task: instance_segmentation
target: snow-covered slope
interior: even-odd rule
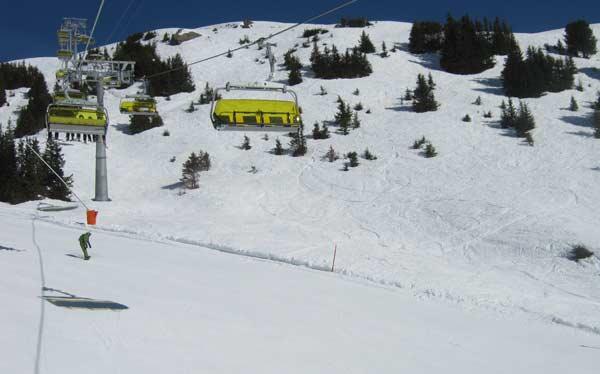
[[[478,75],[458,76],[442,72],[435,56],[414,56],[402,49],[384,59],[376,55],[369,56],[375,73],[363,79],[325,81],[313,78],[309,69],[304,71],[304,82],[293,88],[298,92],[309,134],[314,122],[332,120],[338,95],[352,104],[360,102],[373,113],[359,113],[363,126],[347,136],[334,135],[328,140],[309,141],[309,153],[303,158],[270,155],[276,135],[264,142],[262,133],[249,134],[253,148],[248,152],[237,148],[244,134],[217,132],[210,125],[208,105],[191,114],[184,111],[208,82],[212,85],[263,80],[269,72],[261,51],[252,48],[234,53],[233,59],[224,58],[191,67],[198,91],[159,99],[159,109],[166,126],[133,136],[123,133],[129,118],[118,113],[119,99],[137,88],[108,91],[106,99],[112,122],[108,142],[110,203],[92,203],[94,180],[94,146],[77,143],[65,144],[66,170],[74,175],[76,191],[100,212],[98,229],[128,233],[151,239],[167,239],[209,248],[322,269],[331,267],[333,245],[337,245],[336,272],[401,288],[403,292],[425,298],[439,298],[471,308],[488,308],[508,314],[527,312],[527,317],[569,325],[600,335],[600,261],[597,257],[580,263],[569,262],[562,256],[571,243],[584,243],[596,250],[600,237],[600,160],[600,143],[591,136],[589,104],[600,88],[599,54],[589,60],[576,59],[584,92],[572,90],[527,101],[536,117],[535,147],[529,147],[497,127],[502,91],[499,78],[504,58],[498,56],[496,67]],[[234,28],[226,24],[195,29],[202,36],[174,48],[159,42],[158,51],[164,57],[180,53],[188,62],[232,48],[247,34],[251,40],[283,29],[287,24],[258,22],[250,29]],[[414,87],[417,74],[431,72],[437,85],[436,97],[443,106],[435,113],[417,114],[402,106],[400,98],[407,87]],[[201,188],[181,195],[178,184],[183,160],[193,151],[201,150],[211,153],[214,168],[201,176]],[[376,46],[407,42],[411,24],[380,21],[366,30]],[[333,164],[320,160],[331,145],[340,153],[370,149],[379,159],[342,173],[343,159]],[[339,29],[319,24],[331,31],[320,40],[341,50],[355,45],[363,29]],[[522,47],[555,42],[563,33],[562,29],[544,33],[516,35]],[[429,160],[409,148],[413,141],[425,135],[436,147],[440,156]],[[285,51],[303,42],[300,29],[276,38],[279,63]],[[55,214],[48,219],[71,225],[84,219],[84,210]],[[28,61],[42,68],[51,86],[57,60],[51,58]],[[579,101],[581,109],[575,113],[565,110],[572,95]],[[311,49],[299,46],[297,54],[306,66]],[[288,72],[279,69],[274,80],[285,82]],[[0,107],[0,121],[6,123],[10,111]],[[16,211],[33,209],[34,203],[6,209]],[[484,120],[483,113],[491,109],[493,120]],[[472,124],[460,121],[465,114],[471,114]],[[317,95],[320,85],[326,88],[328,96]],[[470,104],[481,95],[483,106]],[[600,38],[600,25],[593,25],[596,36]],[[253,166],[259,170],[255,175],[247,172]],[[167,128],[171,137],[161,136]],[[358,87],[360,96],[351,94]]]
[[[415,300],[394,287],[378,287],[330,274],[217,253],[187,245],[151,242],[108,233],[94,232],[92,236],[92,259],[89,263],[66,255],[79,255],[76,240],[80,230],[46,223],[27,214],[18,217],[14,211],[1,207],[0,226],[11,234],[2,236],[2,245],[15,250],[0,249],[0,291],[3,301],[0,311],[0,345],[2,352],[0,373],[31,373],[38,356],[40,373],[303,373],[429,373],[433,372],[466,373],[506,373],[510,372],[591,374],[597,372],[599,341],[597,336],[577,330],[519,319],[509,320],[483,311],[470,311],[438,301]],[[130,309],[117,311],[60,308],[39,299],[40,277],[38,249],[44,264],[46,295],[63,297],[67,294],[126,305]]]

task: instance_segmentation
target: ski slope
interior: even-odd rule
[[[2,206],[0,210],[0,224],[10,235],[3,235],[1,245],[15,250],[0,250],[0,275],[0,291],[4,301],[0,313],[0,345],[3,355],[0,365],[1,373],[27,373],[33,370],[40,335],[40,373],[228,373],[379,373],[412,372],[500,373],[515,372],[540,373],[596,373],[600,343],[598,336],[565,327],[520,319],[507,320],[492,313],[470,311],[438,301],[417,300],[397,288],[381,287],[328,273],[224,254],[188,245],[156,242],[96,231],[92,235],[92,258],[88,263],[66,255],[79,253],[76,239],[81,230],[46,222],[49,217],[26,214],[20,215]],[[43,259],[47,296],[70,294],[78,296],[122,303],[130,309],[117,311],[60,308],[41,300],[38,249]]]
[[[493,312],[505,319],[521,318],[557,331],[556,324],[575,328],[597,339],[600,334],[600,260],[596,257],[575,264],[563,258],[570,244],[584,243],[599,254],[600,168],[600,143],[592,137],[589,106],[600,89],[600,56],[576,60],[584,92],[572,90],[526,100],[536,118],[535,147],[529,147],[497,126],[503,96],[499,78],[505,58],[498,56],[496,67],[478,75],[460,76],[441,72],[436,55],[415,56],[405,51],[411,24],[379,21],[365,30],[375,45],[400,43],[401,48],[387,58],[369,55],[375,73],[366,78],[328,81],[313,78],[309,68],[303,71],[304,83],[294,87],[299,96],[308,135],[313,123],[333,120],[338,95],[352,105],[360,102],[373,113],[358,113],[363,125],[346,136],[334,134],[327,140],[308,140],[309,154],[300,158],[270,155],[276,135],[264,142],[262,133],[248,133],[253,147],[249,152],[238,149],[244,134],[214,131],[209,119],[209,106],[199,106],[195,113],[184,112],[192,100],[197,100],[206,82],[218,87],[226,82],[250,82],[263,80],[269,74],[263,51],[253,48],[236,52],[233,57],[191,67],[197,92],[158,99],[158,107],[166,125],[134,136],[126,134],[128,118],[118,112],[119,99],[138,89],[108,90],[105,98],[112,122],[108,137],[108,166],[110,203],[93,203],[95,146],[65,142],[66,171],[74,175],[76,191],[94,208],[100,210],[98,230],[182,245],[204,257],[209,249],[323,270],[331,267],[333,247],[337,245],[336,272],[348,278],[396,288],[416,299],[427,299],[446,308],[456,305],[464,313]],[[234,28],[231,23],[193,29],[202,36],[176,47],[158,43],[158,52],[163,58],[180,52],[188,62],[233,48],[246,34],[252,40],[289,26],[281,23],[256,22],[251,29]],[[436,98],[443,106],[435,113],[415,114],[399,100],[407,87],[414,88],[417,73],[431,73],[437,85]],[[201,150],[211,153],[213,169],[201,175],[200,189],[183,193],[179,182],[182,164],[191,152]],[[379,157],[376,161],[361,160],[361,166],[342,173],[343,159],[331,164],[321,159],[331,145],[341,154],[368,148]],[[330,30],[319,43],[335,44],[341,51],[356,44],[363,29],[337,29],[329,25],[313,25]],[[307,67],[311,48],[302,48],[301,28],[274,39],[279,64],[284,52],[298,44],[300,61]],[[554,42],[562,37],[563,29],[536,34],[517,34],[522,49]],[[440,156],[429,160],[410,148],[413,141],[425,135],[436,147]],[[76,228],[86,212],[81,210],[55,213],[45,219]],[[54,57],[27,60],[42,69],[51,88],[58,62]],[[2,209],[17,214],[33,211],[37,202]],[[579,102],[580,112],[566,111],[571,95]],[[0,122],[6,123],[13,109],[0,108]],[[274,80],[284,83],[288,74],[279,66]],[[136,256],[137,266],[145,269],[148,256]],[[180,262],[181,253],[168,251],[170,260]],[[474,122],[466,124],[460,119],[469,113]],[[176,29],[158,30],[158,41],[164,32],[173,33]],[[490,109],[494,117],[489,121],[482,117]],[[329,92],[326,96],[318,95],[321,85]],[[591,26],[600,40],[600,25]],[[471,105],[481,95],[483,106]],[[337,283],[335,276],[317,275]],[[259,170],[256,174],[247,173],[253,165]],[[284,146],[290,140],[279,134]],[[16,95],[11,104],[23,99]],[[166,128],[171,136],[161,136]],[[358,87],[360,96],[351,94]]]

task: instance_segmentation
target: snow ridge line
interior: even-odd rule
[[[471,296],[465,297],[455,295],[447,290],[438,290],[431,288],[422,288],[413,283],[407,285],[400,282],[355,272],[344,268],[332,272],[338,275],[354,281],[360,280],[375,285],[411,291],[412,295],[421,299],[427,299],[440,300],[453,303],[497,312],[514,311],[536,316],[541,320],[567,327],[578,329],[596,335],[600,335],[600,326],[592,326],[578,322],[572,322],[557,316],[534,311],[515,305],[480,299]],[[96,226],[87,230],[107,233],[127,238],[165,244],[172,243],[195,246],[223,253],[283,264],[331,273],[331,266],[326,264],[322,265],[309,261],[275,255],[269,253],[243,250],[219,244],[202,242],[195,240],[168,235],[146,233],[139,231],[103,226]],[[40,221],[67,228],[81,228],[83,223],[63,221],[62,222],[46,216],[36,218]]]

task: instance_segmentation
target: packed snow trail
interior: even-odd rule
[[[399,289],[375,286],[336,275],[225,254],[187,245],[163,244],[94,231],[92,259],[86,262],[66,256],[78,252],[77,238],[81,231],[36,220],[34,237],[44,256],[48,288],[83,297],[116,301],[130,308],[120,312],[67,309],[47,304],[40,373],[94,373],[143,372],[148,374],[169,372],[188,373],[206,372],[217,373],[251,372],[270,373],[428,373],[432,372],[489,373],[525,372],[530,373],[596,373],[599,362],[600,337],[571,328],[479,311],[470,311],[433,300],[418,300]],[[22,251],[0,251],[0,291],[4,301],[0,313],[0,349],[3,353],[0,373],[29,373],[33,364],[39,314],[39,273],[31,217],[11,215],[10,209],[0,208],[0,245]]]

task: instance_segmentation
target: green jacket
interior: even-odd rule
[[[86,246],[90,248],[91,248],[90,239],[91,233],[89,232],[82,234],[79,238],[80,245],[83,247]]]

